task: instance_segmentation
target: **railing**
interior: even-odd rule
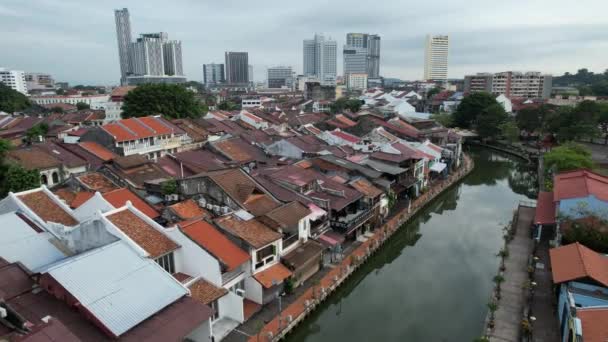
[[[331,227],[336,228],[342,229],[348,231],[360,225],[372,217],[374,213],[375,206],[371,208],[362,212],[361,213],[345,222],[337,220],[331,220]]]
[[[144,152],[160,151],[158,150],[177,148],[181,146],[181,140],[178,138],[171,138],[169,139],[158,140],[153,144],[138,143],[134,144],[126,144],[122,146],[124,153],[133,152]]]
[[[222,276],[222,284],[226,284],[240,276],[240,275],[244,273],[243,267],[239,265],[239,267],[233,270],[228,272],[222,273],[221,278]]]
[[[310,230],[311,236],[316,237],[322,234],[328,230],[329,230],[330,226],[330,222],[329,221],[325,221],[323,222],[313,226],[312,223]]]
[[[288,248],[293,244],[297,242],[299,238],[299,236],[298,234],[294,234],[289,237],[285,239],[283,239],[283,250],[287,249]]]

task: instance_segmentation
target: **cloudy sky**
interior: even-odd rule
[[[461,77],[466,73],[512,70],[535,70],[556,74],[584,67],[599,73],[608,68],[608,0],[467,0],[443,0],[427,1],[387,0],[374,2],[353,0],[259,1],[231,0],[132,0],[128,1],[52,0],[1,0],[0,5],[0,67],[36,72],[50,72],[56,79],[85,84],[116,84],[120,79],[113,9],[127,6],[130,12],[133,37],[145,32],[168,32],[169,38],[182,40],[184,71],[189,79],[202,81],[202,63],[223,62],[223,51],[248,51],[257,82],[263,80],[266,68],[275,65],[292,65],[299,74],[302,70],[302,40],[311,38],[315,32],[325,33],[337,40],[339,48],[344,43],[346,32],[376,33],[382,36],[381,75],[415,80],[422,77],[424,36],[429,33],[450,35],[449,77]],[[339,51],[338,69],[341,74],[342,55]]]

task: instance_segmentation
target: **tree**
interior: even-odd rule
[[[150,115],[161,114],[168,118],[196,118],[200,117],[202,113],[202,109],[195,97],[193,92],[189,91],[184,87],[180,85],[166,84],[144,84],[129,92],[124,98],[123,113],[123,117],[138,117]]]
[[[31,128],[26,131],[25,138],[25,142],[29,144],[30,144],[35,141],[37,141],[39,136],[45,137],[48,132],[49,126],[45,123],[40,123],[42,124],[37,124],[35,125]]]
[[[471,128],[475,124],[477,117],[481,114],[483,110],[493,105],[498,104],[492,94],[481,92],[477,92],[465,97],[458,106],[456,111],[453,115],[455,126],[462,128]]]
[[[66,91],[63,89],[57,89],[56,92],[56,94],[61,96],[66,94]]]
[[[445,127],[452,127],[454,123],[454,119],[452,114],[448,113],[437,113],[435,114],[431,114],[430,118]]]
[[[340,113],[347,109],[354,113],[359,111],[363,103],[361,100],[355,99],[349,99],[345,97],[340,98],[330,105],[330,112],[333,114]]]
[[[4,171],[0,183],[0,196],[5,197],[10,192],[18,192],[35,188],[40,186],[40,176],[38,170],[27,170],[22,167],[15,164],[10,164],[4,167]]]
[[[171,180],[165,181],[161,186],[161,190],[164,195],[168,195],[177,194],[177,182],[173,179]]]
[[[439,87],[435,87],[431,89],[426,93],[426,98],[429,99],[430,99],[435,95],[441,92],[441,89]]]
[[[86,103],[82,102],[77,102],[79,103],[76,103],[77,110],[81,110],[90,109],[90,105]]]
[[[543,110],[539,107],[537,108],[525,108],[518,111],[516,115],[516,119],[517,127],[520,129],[530,133],[536,132],[541,130],[543,123]]]
[[[0,82],[0,111],[11,113],[24,110],[30,107],[31,103],[25,95],[11,88]]]
[[[595,137],[599,135],[598,122],[600,107],[597,103],[590,101],[583,101],[574,108],[564,107],[560,107],[557,112],[560,114],[552,118],[554,122],[549,124],[556,131],[558,139],[563,142]]]
[[[495,103],[483,109],[477,117],[476,121],[476,130],[480,137],[485,138],[496,138],[501,132],[500,126],[506,121],[507,115],[503,107],[499,104]]]
[[[591,170],[594,166],[591,156],[591,152],[582,145],[572,143],[568,143],[553,149],[544,155],[544,159],[545,167],[548,172],[554,171],[555,172],[560,172],[586,168]]]
[[[608,144],[608,104],[605,103],[601,103],[598,118],[598,122],[601,132],[604,136],[604,144]]]
[[[230,101],[223,101],[218,105],[218,109],[221,110],[225,110],[230,111],[239,109],[238,108],[238,106],[232,102]]]
[[[520,132],[517,126],[513,120],[508,120],[501,124],[500,127],[501,135],[507,140],[511,143],[513,143],[519,140]]]

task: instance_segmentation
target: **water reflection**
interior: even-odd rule
[[[305,322],[289,336],[289,341],[469,341],[479,335],[486,310],[486,305],[492,285],[492,276],[498,266],[496,255],[502,244],[501,226],[511,218],[512,210],[520,200],[534,192],[534,177],[521,161],[489,151],[473,149],[472,153],[476,161],[476,169],[465,181],[442,194],[401,230],[367,263]]]

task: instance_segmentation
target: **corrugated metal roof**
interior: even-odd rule
[[[34,270],[67,257],[49,241],[53,237],[47,232],[37,232],[14,212],[0,215],[0,257],[9,262],[20,262],[30,270]]]
[[[161,268],[156,262],[141,257],[121,240],[114,243],[68,259],[50,268],[47,272],[57,281],[104,325],[115,335],[119,336],[188,293],[187,289]]]

